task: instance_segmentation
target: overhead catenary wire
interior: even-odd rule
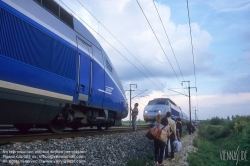
[[[181,85],[181,83],[178,76],[177,75],[169,59],[166,54],[166,53],[163,48],[159,40],[152,27],[149,21],[142,8],[139,2],[137,1],[139,0],[136,0],[140,8],[148,23],[150,27],[153,32],[153,33],[155,36],[155,37],[157,40],[163,52],[169,63],[171,67],[174,72],[175,75],[180,83]]]
[[[164,93],[162,89],[158,86],[147,76],[138,68],[130,61],[119,51],[110,43],[102,36],[87,23],[79,16],[71,9],[64,3],[60,0],[59,1],[67,8],[82,21],[94,32],[99,36],[108,44],[116,51],[126,60],[134,67],[145,77],[152,83],[162,92]],[[182,95],[186,95],[181,93],[168,88],[167,89],[176,93],[178,93]],[[102,24],[99,22],[98,20],[98,24]],[[162,86],[164,86],[163,84]]]
[[[190,18],[189,9],[188,0],[186,0],[187,4],[188,17],[189,23],[190,32],[191,44],[192,49],[193,63],[194,69],[195,83],[195,88],[196,86],[196,75],[195,68],[194,55],[194,51],[192,38],[191,27]]]
[[[180,72],[183,80],[184,80],[183,75],[181,70],[177,59],[174,51],[169,38],[166,31],[165,27],[163,23],[160,15],[155,3],[154,0],[153,1],[154,5],[159,17],[163,28],[168,40],[170,46],[173,54],[175,58],[177,64]],[[182,87],[183,91],[184,91],[184,90]]]
[[[83,7],[87,10],[90,15],[91,13],[91,16],[95,18],[98,22],[98,26],[100,24],[117,42],[124,47],[127,52],[134,57],[137,61],[137,62],[141,63],[139,64],[142,65],[144,69],[146,69],[149,74],[150,72],[151,76],[152,76],[159,82],[160,82],[161,85],[164,86],[150,71],[140,62],[140,60],[139,60],[129,51],[127,47],[123,46],[125,45],[121,43],[108,29],[94,16],[79,0],[77,0],[81,5]],[[98,27],[99,29],[99,26]]]
[[[110,43],[102,36],[88,24],[72,10],[64,3],[60,0],[59,1],[63,4],[74,14],[89,27],[98,35],[107,43],[116,51],[126,60],[134,67],[143,75],[149,80],[150,80],[150,82],[154,84],[158,89],[164,93],[162,89],[158,86],[147,76],[137,67],[129,60],[119,51]]]
[[[189,22],[190,34],[191,41],[192,51],[193,61],[194,71],[195,83],[195,87],[197,87],[196,82],[196,72],[195,68],[194,55],[194,51],[192,38],[191,25],[190,21],[191,23],[190,18],[189,7],[188,0],[186,0],[187,4],[188,18]],[[196,90],[196,94],[197,106],[197,110],[198,108],[198,103],[197,92]]]
[[[165,52],[160,42],[153,29],[151,25],[144,12],[139,2],[137,1],[139,0],[136,0],[140,8],[146,19],[148,23],[156,38],[158,42],[161,47],[162,51],[163,49],[164,54],[166,57],[171,67],[175,74],[175,75],[180,83],[181,85],[181,83],[172,65]],[[183,95],[187,96],[187,95],[173,90],[168,88],[167,89],[169,90],[180,94]]]
[[[136,102],[143,105],[146,106],[147,104],[139,102],[138,102],[139,100],[140,99],[136,99],[134,100],[136,104]]]

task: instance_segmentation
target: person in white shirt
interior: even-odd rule
[[[175,121],[171,119],[171,113],[169,112],[167,112],[166,115],[168,121],[168,125],[169,123],[171,130],[170,128],[170,132],[173,132],[170,135],[170,136],[167,141],[167,144],[165,148],[165,158],[169,158],[173,161],[175,160],[174,155],[174,148],[173,143],[176,139],[177,141],[176,129],[176,125]],[[170,144],[171,150],[170,154],[172,155],[169,155],[168,144]]]

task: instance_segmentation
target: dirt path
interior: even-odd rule
[[[180,152],[176,152],[175,155],[175,161],[172,161],[164,159],[163,163],[164,165],[165,166],[188,166],[189,164],[187,162],[188,153],[196,150],[196,149],[193,145],[193,140],[196,136],[197,138],[198,133],[198,129],[196,129],[196,130],[193,134],[189,135],[187,135],[183,138],[182,139],[182,151]]]

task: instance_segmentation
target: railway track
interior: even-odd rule
[[[101,131],[100,131],[96,129],[81,129],[77,131],[72,132],[72,130],[66,130],[60,134],[55,133],[51,133],[46,130],[42,130],[32,131],[32,130],[24,134],[19,132],[20,131],[1,131],[0,134],[0,145],[8,144],[18,142],[30,142],[40,140],[45,141],[51,139],[59,139],[68,138],[83,137],[94,136],[103,135],[107,135],[117,133],[132,132],[131,126],[127,127],[123,126],[125,127],[113,127],[107,130]],[[144,125],[146,126],[138,126],[138,130],[145,130],[149,129],[149,126]]]

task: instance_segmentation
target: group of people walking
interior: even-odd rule
[[[168,160],[174,161],[175,160],[174,155],[174,147],[173,142],[176,140],[181,140],[182,128],[182,122],[180,118],[177,118],[175,123],[175,121],[171,119],[171,113],[167,111],[166,116],[163,117],[160,113],[156,116],[156,120],[153,125],[155,126],[153,127],[157,126],[162,130],[163,130],[167,131],[168,135],[166,142],[164,142],[158,139],[154,139],[154,145],[155,151],[154,149],[155,157],[155,162],[157,166],[163,166],[162,161],[163,163],[164,152],[165,154],[165,159],[170,159]],[[136,103],[135,102],[133,110],[131,107],[131,111],[132,121],[133,131],[137,131],[136,120],[138,113],[138,103]]]
[[[165,152],[165,159],[170,159],[168,160],[174,161],[175,160],[174,155],[174,147],[173,143],[175,140],[179,140],[180,142],[182,130],[182,123],[180,118],[179,117],[175,123],[175,121],[171,119],[171,113],[167,111],[166,116],[162,117],[161,113],[157,115],[156,120],[154,123],[154,127],[160,124],[159,126],[162,130],[166,130],[168,133],[168,137],[166,141],[167,142],[162,142],[161,140],[157,139],[154,140],[155,156],[155,161],[156,165],[162,166],[162,165],[164,154]]]

